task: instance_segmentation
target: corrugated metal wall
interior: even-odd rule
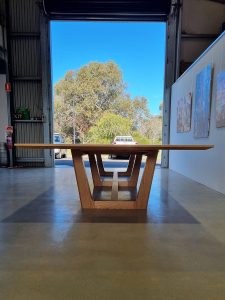
[[[15,143],[44,143],[51,141],[51,102],[49,90],[44,89],[42,85],[46,85],[45,81],[50,79],[50,57],[48,61],[49,65],[43,63],[47,59],[42,56],[49,56],[48,49],[43,44],[42,32],[43,26],[48,27],[48,22],[44,18],[40,1],[34,0],[7,0],[8,18],[8,32],[10,64],[10,80],[12,83],[12,91],[11,96],[13,115],[18,108],[27,108],[30,112],[30,120],[13,120],[13,124],[15,129]],[[15,163],[32,166],[51,166],[52,162],[51,151],[35,150],[17,149],[15,153]],[[45,35],[49,28],[44,28]],[[49,35],[46,40],[49,44]],[[49,78],[44,78],[43,75],[48,76]],[[38,119],[44,116],[43,120]]]

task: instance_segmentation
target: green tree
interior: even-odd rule
[[[136,130],[140,130],[143,124],[146,120],[150,119],[151,116],[149,110],[147,106],[148,102],[147,98],[143,97],[135,97],[133,101],[134,112],[135,112],[133,119],[133,123],[134,127]]]
[[[133,99],[126,92],[126,85],[123,81],[121,71],[116,63],[111,61],[104,63],[92,62],[82,67],[77,72],[69,71],[64,75],[66,76],[55,85],[55,99],[54,103],[55,113],[54,117],[55,121],[55,131],[59,132],[68,140],[72,142],[75,128],[76,134],[82,142],[87,142],[86,136],[88,132],[87,138],[97,141],[104,140],[108,141],[114,138],[115,135],[123,134],[126,135],[132,132],[136,135],[136,140],[140,143],[147,143],[147,141],[156,141],[160,140],[159,133],[159,123],[150,113],[148,107],[148,100],[144,97],[138,96]],[[112,134],[108,135],[103,127],[100,127],[103,133],[102,136],[96,130],[98,121],[109,112],[108,116],[117,116],[123,118],[118,120],[118,129],[114,123]],[[125,131],[121,119],[126,123],[129,119],[129,131],[125,125]],[[157,132],[152,132],[154,127]],[[156,120],[156,126],[152,123]]]
[[[54,114],[54,131],[57,132],[58,132],[65,137],[69,136],[71,132],[70,133],[71,128],[68,124],[68,118],[67,109],[68,109],[65,104],[58,99],[55,99],[54,106],[55,109]]]
[[[110,113],[105,113],[101,119],[97,122],[97,124],[90,129],[88,135],[88,141],[92,143],[111,143],[115,136],[118,135],[131,135],[132,127],[132,122],[128,119],[124,117]]]
[[[161,144],[162,140],[162,117],[157,115],[158,116],[152,116],[149,120],[145,121],[142,134],[143,135],[149,139],[151,143],[156,144]]]
[[[160,103],[159,108],[160,112],[160,116],[162,116],[163,112],[163,99]]]
[[[123,94],[125,87],[120,69],[114,62],[110,61],[111,62],[101,63],[93,62],[81,68],[75,73],[72,71],[67,72],[64,78],[55,85],[55,109],[55,121],[56,127],[62,126],[62,118],[60,118],[61,113],[60,110],[64,107],[63,111],[64,111],[66,122],[68,124],[64,125],[62,130],[66,130],[66,134],[72,135],[74,125],[82,137],[100,118],[105,113],[103,112],[110,110],[115,104],[118,97]]]
[[[132,134],[132,136],[137,143],[140,144],[149,144],[151,143],[150,139],[145,136],[144,136],[138,131],[133,131]]]
[[[132,100],[128,94],[123,94],[123,95],[117,98],[112,107],[111,112],[115,114],[118,114],[124,117],[129,118],[132,122],[132,129],[135,130],[141,130],[142,124],[151,117],[151,115],[147,106],[148,102],[148,100],[144,97],[136,97]]]

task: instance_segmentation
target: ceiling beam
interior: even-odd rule
[[[222,4],[225,4],[225,0],[210,0],[208,1],[220,3]]]

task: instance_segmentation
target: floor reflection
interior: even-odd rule
[[[68,194],[64,195],[57,192],[53,186],[47,191],[40,195],[5,219],[1,222],[8,223],[53,223],[57,224],[64,223],[84,223],[88,222],[93,223],[186,223],[188,224],[193,223],[198,223],[196,219],[172,197],[169,194],[166,190],[161,188],[156,184],[154,184],[151,193],[147,211],[123,210],[82,210],[78,199],[74,200],[74,195]]]

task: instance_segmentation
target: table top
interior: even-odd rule
[[[140,145],[142,144],[134,145],[125,145],[103,144],[14,144],[15,147],[19,148],[42,149],[67,149],[76,150],[83,153],[94,153],[111,154],[118,153],[116,154],[123,153],[147,153],[152,151],[163,150],[206,150],[214,147],[214,145],[184,145],[186,144],[180,145]]]

